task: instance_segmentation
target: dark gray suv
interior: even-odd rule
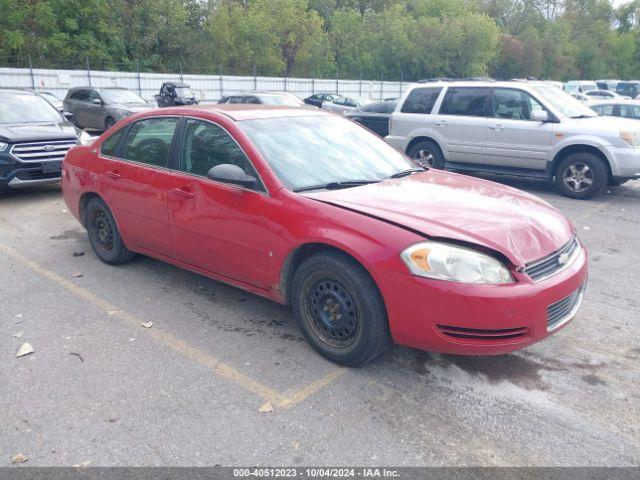
[[[69,90],[64,101],[64,110],[72,114],[74,123],[81,128],[91,128],[101,130],[106,130],[122,119],[135,113],[155,108],[135,93],[125,88],[103,88],[77,87]]]

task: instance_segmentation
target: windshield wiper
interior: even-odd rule
[[[418,168],[414,168],[398,172],[388,177],[389,178],[393,179],[408,176],[414,173],[427,171],[428,169],[429,168],[421,167],[416,167]]]
[[[322,189],[330,190],[334,190],[353,187],[375,183],[377,183],[381,180],[350,180],[346,181],[331,182],[324,184],[314,185],[297,188],[292,191],[299,192]]]

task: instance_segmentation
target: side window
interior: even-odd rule
[[[409,94],[402,107],[401,111],[405,113],[411,113],[430,114],[437,99],[442,89],[440,86],[435,88],[419,88],[415,89]]]
[[[115,156],[116,151],[126,129],[127,128],[122,128],[103,141],[100,148],[101,154],[109,156]]]
[[[543,110],[543,107],[532,97],[527,93],[523,91],[515,89],[510,89],[496,88],[494,91],[494,99],[493,106],[494,112],[493,116],[496,118],[519,120],[529,120],[531,117],[531,112],[535,110]]]
[[[100,95],[94,90],[89,90],[88,93],[88,101],[92,102],[95,99],[100,99]]]
[[[614,114],[614,105],[612,104],[607,104],[603,105],[599,105],[597,106],[598,110],[596,110],[600,115],[611,116]]]
[[[334,104],[339,105],[345,105],[347,100],[346,98],[335,98],[332,100]]]
[[[154,118],[137,121],[131,126],[125,144],[122,157],[125,159],[161,167],[167,167],[172,139],[178,122],[178,118],[168,117]]]
[[[487,88],[471,87],[449,87],[446,93],[442,104],[439,113],[446,115],[475,116],[481,117],[488,116],[487,101],[491,90]]]
[[[193,119],[187,119],[180,156],[181,157],[180,170],[189,173],[205,177],[212,167],[222,164],[235,164],[244,170],[246,174],[259,179],[259,176],[244,153],[231,136],[222,128],[212,123]],[[260,183],[255,189],[261,191],[266,191]]]
[[[351,98],[347,98],[345,101],[345,106],[354,107],[354,108],[358,106],[357,105],[356,102],[352,99]]]
[[[74,93],[73,98],[76,100],[83,101],[87,101],[89,97],[89,91],[87,90],[78,90],[78,91]]]
[[[633,105],[620,105],[620,116],[627,118],[638,119],[640,118],[640,107]]]

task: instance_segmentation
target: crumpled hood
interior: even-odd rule
[[[11,124],[4,124],[0,125],[0,141],[8,142],[12,143],[28,141],[55,140],[62,139],[77,138],[77,131],[71,122],[60,120],[60,122],[39,122]]]
[[[364,186],[339,190],[306,192],[304,196],[328,203],[357,211],[415,230],[429,237],[439,237],[477,244],[501,253],[518,266],[522,266],[551,254],[567,243],[574,233],[572,225],[562,214],[541,199],[516,189],[485,180],[439,171],[431,170],[424,173]]]

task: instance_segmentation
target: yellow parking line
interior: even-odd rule
[[[284,394],[266,386],[212,355],[180,339],[174,335],[160,328],[146,329],[141,326],[143,320],[123,310],[96,295],[29,259],[12,248],[0,243],[0,251],[9,257],[79,297],[95,305],[110,315],[123,321],[129,325],[142,331],[160,343],[168,347],[179,354],[211,370],[217,375],[233,383],[271,403],[276,407],[288,408],[303,401],[331,383],[344,374],[346,370],[338,367],[324,377],[289,395]]]

